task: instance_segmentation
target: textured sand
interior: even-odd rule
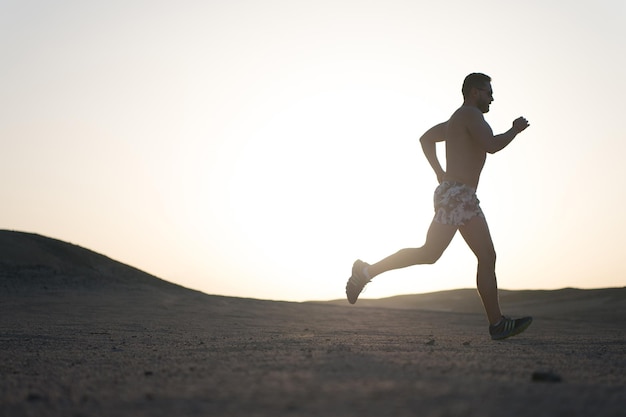
[[[99,281],[80,268],[51,269],[44,265],[28,269],[23,262],[12,265],[0,262],[0,416],[334,416],[626,416],[626,323],[572,316],[568,319],[539,317],[523,335],[499,343],[489,340],[483,314],[330,305],[286,303],[209,296],[164,283],[135,270],[113,269],[117,275],[101,274],[107,259],[94,258],[87,267],[99,273]],[[533,379],[534,372],[560,378],[560,383]]]

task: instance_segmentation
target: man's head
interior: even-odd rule
[[[493,99],[493,92],[491,86],[491,77],[481,73],[471,73],[465,79],[462,88],[462,92],[465,102],[476,105],[483,113],[487,113],[489,110],[489,106]]]

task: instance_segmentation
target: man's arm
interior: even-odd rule
[[[478,109],[469,116],[468,129],[471,137],[476,139],[486,152],[493,154],[503,149],[512,142],[515,137],[529,126],[528,122],[525,118],[521,117],[515,120],[511,128],[507,132],[494,136],[491,128]]]
[[[443,180],[443,177],[445,173],[437,157],[436,150],[436,143],[438,142],[445,141],[447,122],[444,122],[432,127],[421,136],[420,141],[423,151],[428,161],[435,172],[435,173],[440,184]]]

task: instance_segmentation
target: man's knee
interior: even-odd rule
[[[443,253],[443,251],[435,251],[437,252],[430,251],[425,258],[425,260],[424,264],[435,264],[441,257]]]
[[[497,256],[495,250],[491,249],[492,250],[487,250],[483,251],[477,256],[479,264],[490,265],[495,265]]]
[[[417,249],[414,249],[410,255],[412,257],[420,263],[418,264],[433,264],[437,262],[443,254],[444,250],[436,249],[429,247],[425,246]]]
[[[422,248],[406,248],[402,249],[396,253],[395,258],[398,263],[403,266],[407,266],[419,264],[430,264],[435,263],[437,259],[441,256],[440,254],[436,256],[430,253]]]

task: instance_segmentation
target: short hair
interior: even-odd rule
[[[472,73],[467,75],[463,82],[462,91],[463,97],[466,98],[469,94],[472,88],[480,88],[491,82],[491,78],[487,75],[480,73]]]

